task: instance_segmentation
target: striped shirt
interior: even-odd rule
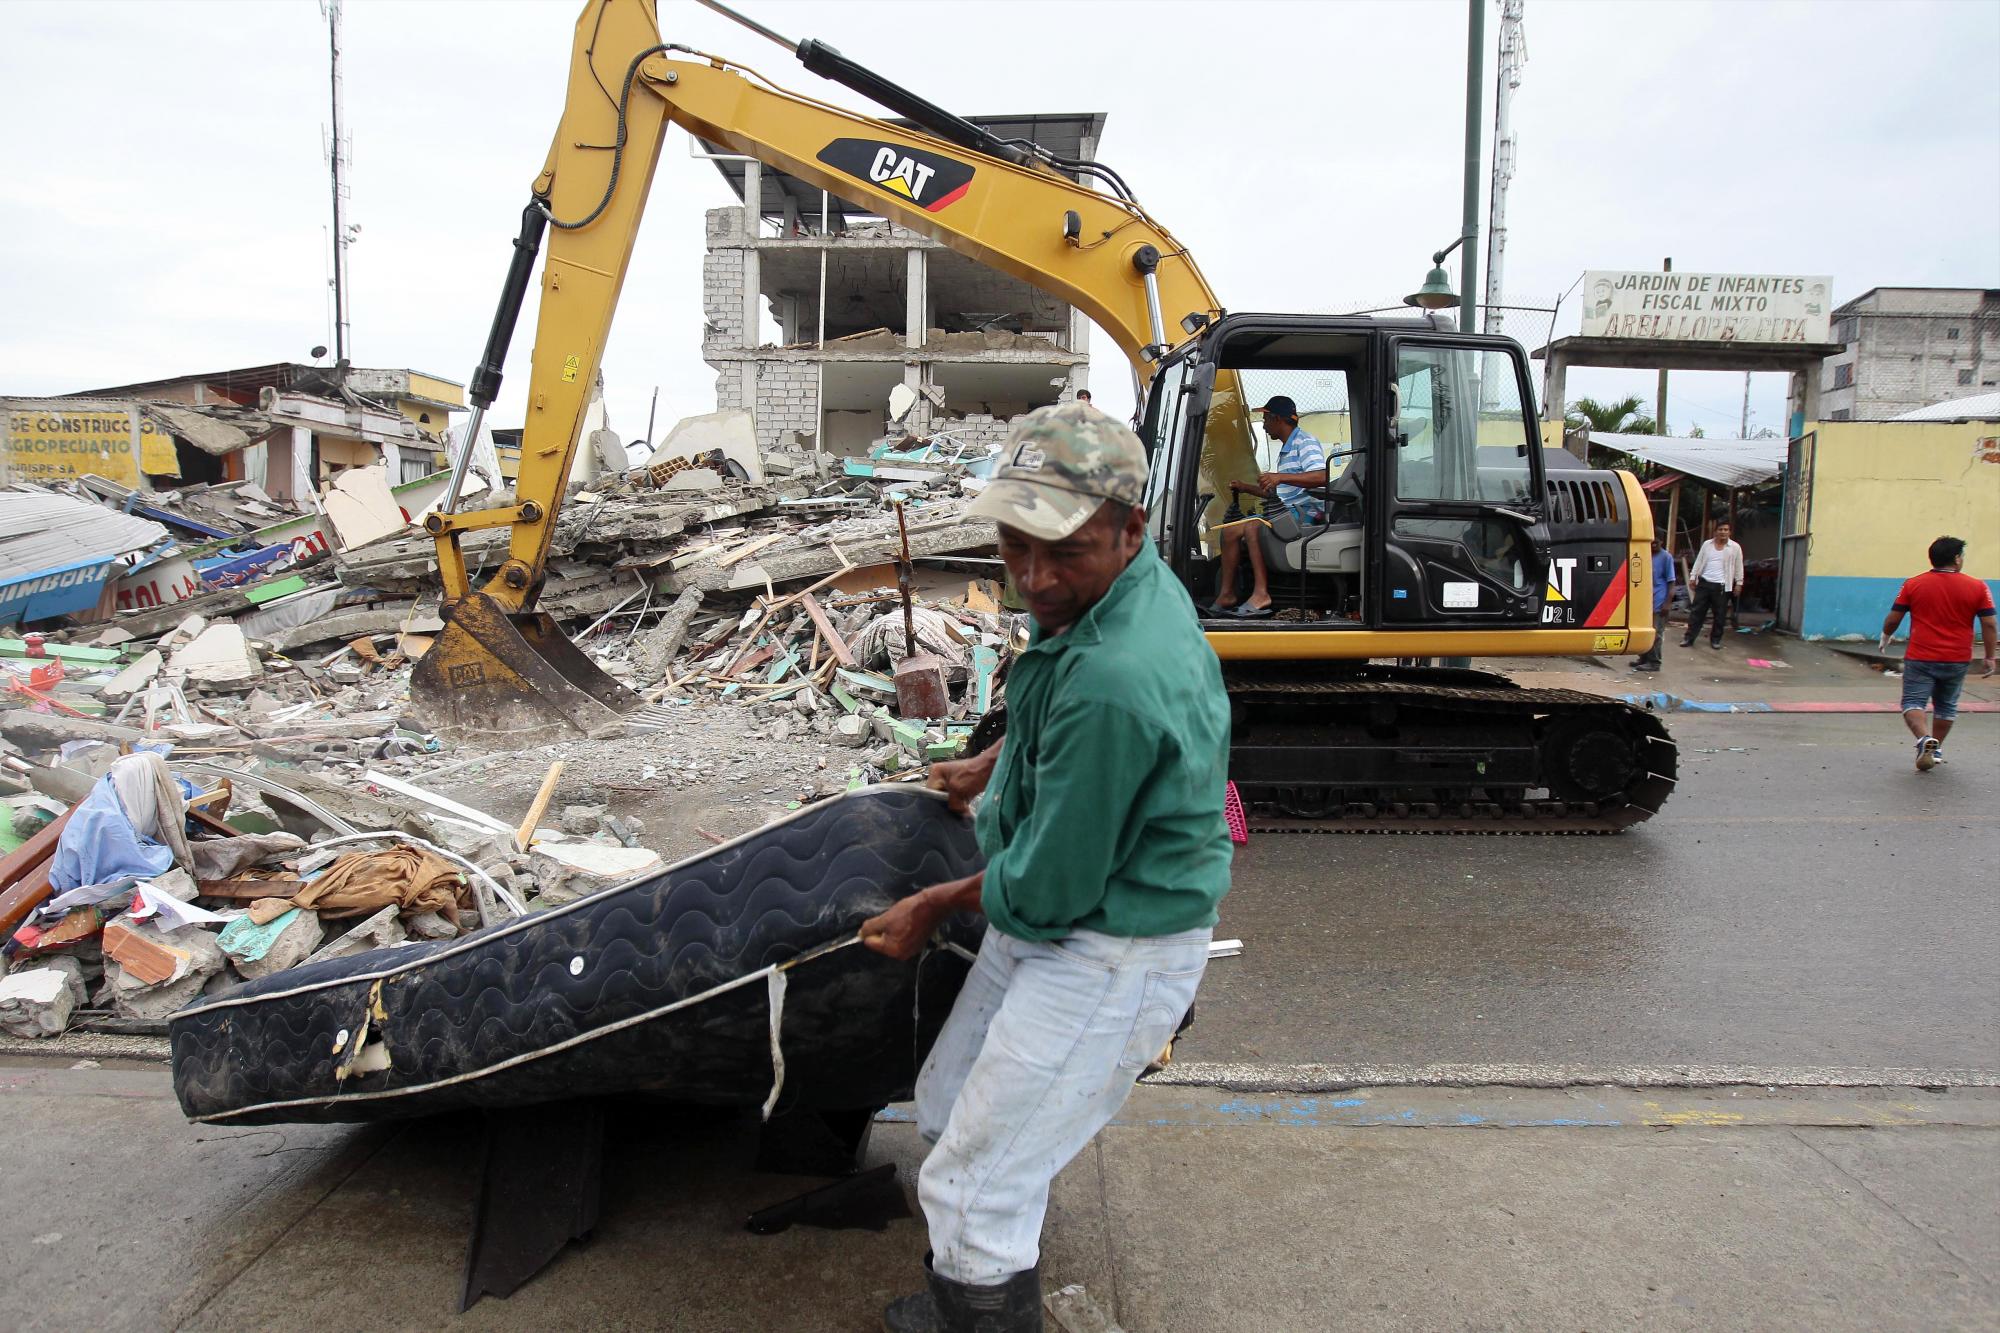
[[[1301,427],[1295,427],[1280,449],[1275,470],[1282,473],[1322,471],[1326,468],[1326,458],[1322,444]],[[1324,511],[1322,502],[1303,487],[1281,482],[1276,487],[1276,497],[1301,523],[1316,524],[1322,520]]]

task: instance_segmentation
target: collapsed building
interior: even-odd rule
[[[1010,418],[1087,389],[1089,322],[1079,311],[1016,278],[1002,274],[875,214],[870,205],[847,200],[747,158],[712,151],[711,156],[741,203],[707,213],[703,357],[717,372],[717,406],[752,410],[761,448],[799,447],[853,457],[887,436],[940,437],[974,454],[1003,442]],[[1029,138],[1069,160],[1092,159],[1105,122],[1104,113],[970,118],[1003,139]]]

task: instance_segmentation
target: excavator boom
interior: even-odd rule
[[[1094,319],[1137,366],[1160,356],[1185,328],[1220,315],[1219,305],[1188,252],[1132,200],[1098,192],[856,65],[820,42],[798,45],[805,64],[933,123],[943,136],[892,124],[785,91],[743,66],[661,41],[654,0],[590,0],[576,24],[564,112],[527,211],[491,334],[472,387],[474,417],[459,463],[461,470],[480,419],[497,394],[502,364],[544,231],[547,238],[515,504],[456,513],[449,502],[425,520],[439,550],[446,628],[413,676],[413,696],[433,728],[457,740],[529,746],[572,735],[608,732],[640,701],[602,672],[533,609],[582,425],[669,123],[847,198],[866,199],[886,218],[1054,295]],[[460,542],[465,532],[504,526],[511,530],[506,560],[477,589],[471,587]]]

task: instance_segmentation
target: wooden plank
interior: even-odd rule
[[[50,896],[51,890],[50,874],[53,863],[51,856],[32,868],[0,895],[0,936],[11,936],[32,911]]]
[[[754,648],[738,659],[729,669],[721,674],[725,678],[735,678],[773,659],[777,654],[777,649],[773,645],[766,644]]]
[[[800,600],[819,635],[823,638],[833,658],[840,666],[852,669],[858,665],[851,652],[816,599],[810,593],[800,594]]]
[[[528,811],[516,831],[515,838],[517,847],[525,853],[530,847],[539,822],[545,813],[565,765],[564,761],[556,760],[551,765]]]
[[[73,807],[31,836],[17,848],[0,859],[0,891],[8,888],[50,859],[55,852],[61,833],[73,813]]]
[[[747,557],[791,535],[790,531],[782,529],[767,533],[731,551],[712,562],[714,568],[724,568],[732,566]]]

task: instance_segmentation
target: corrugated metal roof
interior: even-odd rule
[[[40,489],[0,491],[0,582],[73,563],[107,558],[146,548],[169,537],[167,529],[160,524],[65,495]]]
[[[1892,418],[1898,421],[1977,421],[2000,420],[2000,392],[1989,392],[1956,400],[1934,404]]]
[[[1778,476],[1786,460],[1789,442],[1782,438],[1744,440],[1676,437],[1591,431],[1590,443],[1721,485],[1731,487],[1751,486]]]

